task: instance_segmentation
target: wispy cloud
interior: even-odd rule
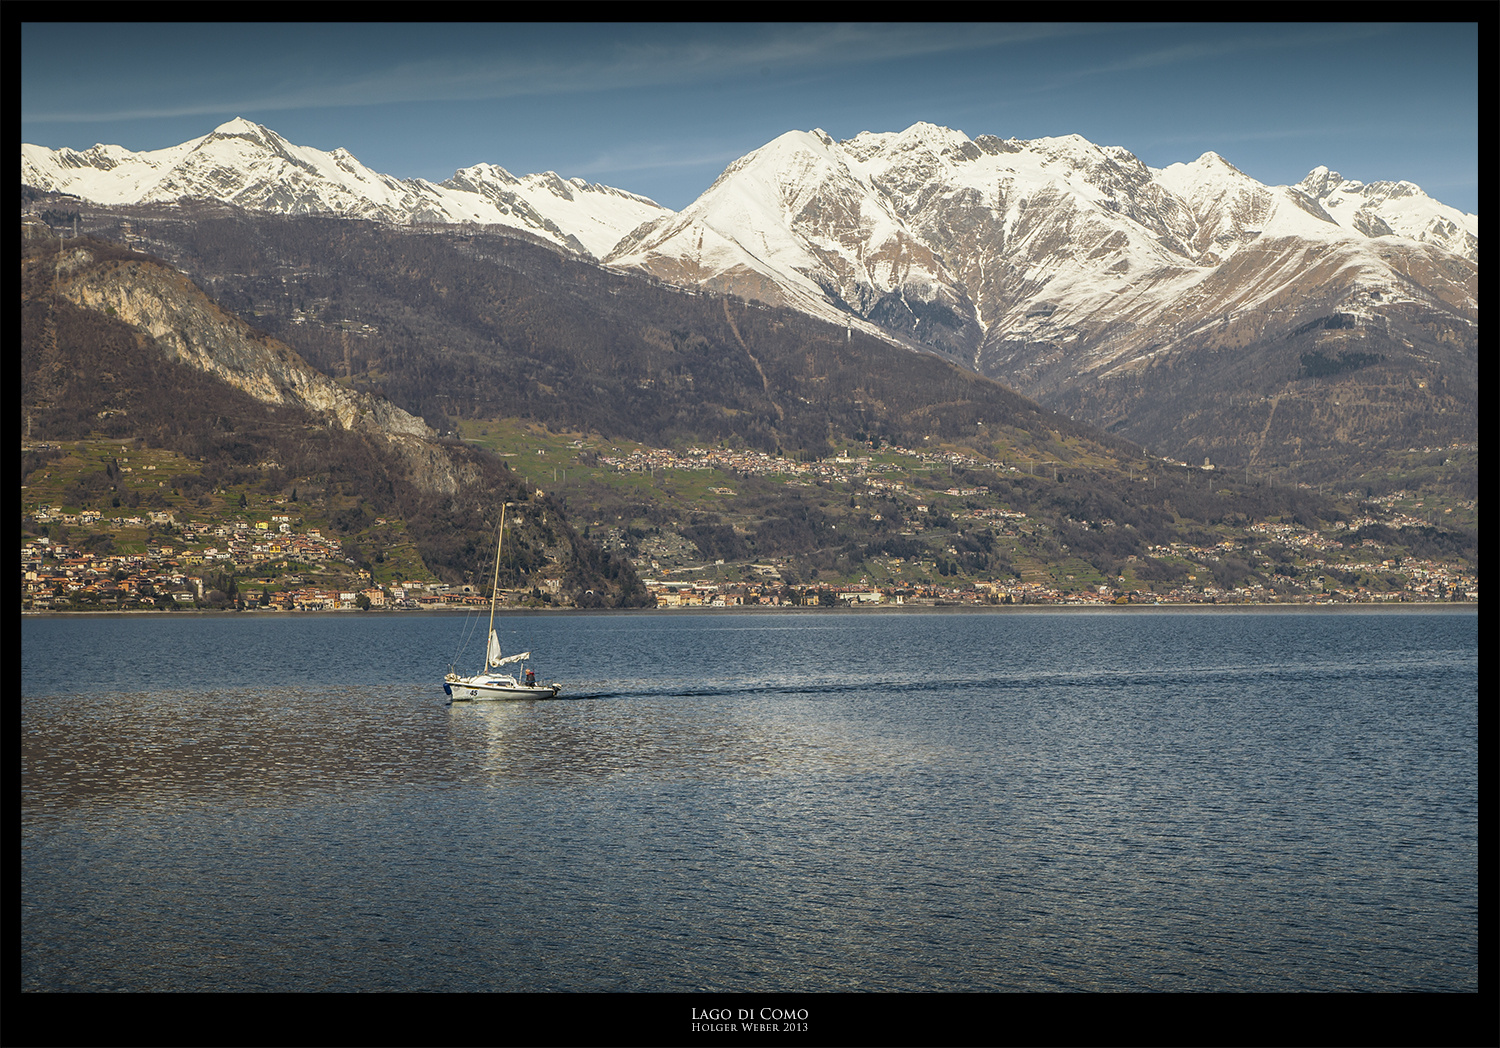
[[[1346,47],[1362,39],[1389,34],[1392,26],[1371,24],[1299,25],[1279,26],[1222,24],[1214,27],[1215,31],[1172,46],[1127,51],[1112,60],[1090,65],[1076,65],[1060,69],[1043,88],[1050,89],[1068,83],[1092,78],[1199,63],[1257,51],[1287,51],[1299,48],[1333,46]],[[1163,36],[1173,35],[1170,30],[1192,28],[1187,26],[1159,26]],[[1140,29],[1139,23],[1118,28]]]
[[[638,171],[705,168],[723,168],[743,155],[743,149],[728,147],[712,151],[675,150],[663,145],[637,151],[622,151],[594,156],[577,164],[574,169],[583,177],[595,177],[605,174]]]
[[[110,95],[81,105],[47,105],[48,92],[23,92],[23,117],[32,121],[83,122],[408,103],[460,102],[707,84],[747,76],[783,76],[951,53],[1025,45],[1098,30],[1075,24],[994,25],[757,25],[742,26],[504,27],[476,26],[466,40],[466,26],[448,26],[456,42],[439,56],[385,62],[358,49],[358,32],[353,43],[330,36],[325,63],[281,63],[266,55],[236,70],[231,59],[217,68],[208,83],[173,89],[180,70],[164,64],[158,77],[117,81]]]

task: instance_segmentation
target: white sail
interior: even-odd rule
[[[499,666],[528,660],[532,653],[528,651],[523,653],[503,658],[496,662],[491,663],[492,666]]]
[[[493,667],[500,665],[509,660],[502,660],[501,655],[501,646],[496,632],[492,629],[489,635],[487,654],[487,662],[488,666]]]

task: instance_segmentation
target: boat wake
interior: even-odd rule
[[[1228,693],[1266,675],[1266,670],[1248,667],[1207,673],[1185,669],[1145,672],[1126,670],[1002,674],[986,673],[967,678],[940,678],[936,677],[803,680],[727,680],[706,682],[701,679],[669,679],[641,680],[609,679],[579,682],[554,698],[547,696],[515,696],[522,701],[569,701],[666,700],[735,697],[825,697],[866,694],[875,695],[936,694],[956,697],[967,694],[998,695],[1040,691],[1083,689],[1091,691],[1121,689],[1135,695],[1215,685]]]

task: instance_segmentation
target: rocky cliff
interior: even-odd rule
[[[384,443],[412,468],[413,479],[426,491],[451,495],[473,471],[456,462],[424,422],[382,398],[346,389],[309,365],[292,349],[225,313],[183,275],[149,259],[97,261],[88,247],[75,247],[59,256],[60,292],[76,305],[110,315],[148,334],[168,356],[212,376],[268,405],[295,405],[345,430],[365,434]]]

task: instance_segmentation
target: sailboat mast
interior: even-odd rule
[[[500,564],[501,550],[503,546],[503,535],[506,505],[502,503],[502,515],[499,538],[497,542],[497,549],[494,574],[489,625],[489,633],[493,635],[493,627],[496,605],[498,598],[498,577]],[[488,664],[488,654],[485,662]]]

